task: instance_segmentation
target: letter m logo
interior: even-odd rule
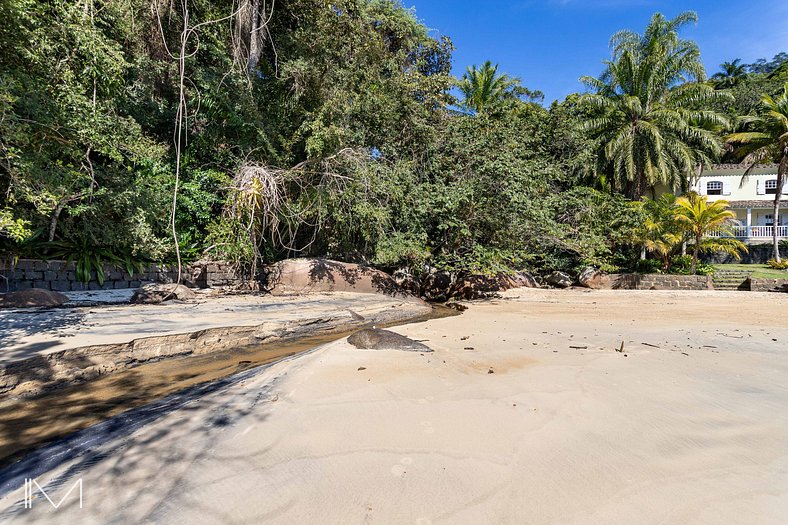
[[[80,478],[76,481],[61,499],[56,503],[52,500],[45,490],[39,485],[36,479],[32,479],[26,478],[24,482],[24,488],[25,492],[24,501],[24,508],[32,508],[34,492],[37,489],[55,509],[58,509],[60,506],[77,486],[79,487],[79,508],[81,509],[83,505],[82,484],[82,479]]]

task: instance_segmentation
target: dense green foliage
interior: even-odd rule
[[[411,12],[395,0],[290,0],[258,13],[261,3],[202,0],[0,0],[0,193],[0,250],[6,254],[70,258],[92,268],[105,259],[127,266],[141,260],[173,261],[176,251],[169,223],[178,172],[173,219],[180,253],[185,258],[213,257],[236,261],[252,271],[258,263],[296,255],[317,255],[374,264],[387,269],[405,266],[419,273],[427,266],[465,271],[572,270],[590,263],[607,269],[635,267],[642,243],[645,214],[621,194],[638,197],[659,181],[683,186],[695,164],[712,162],[722,150],[720,136],[729,119],[753,112],[752,95],[781,75],[779,63],[725,84],[706,84],[695,47],[675,36],[676,21],[662,21],[643,38],[622,33],[603,77],[591,83],[599,94],[570,97],[545,109],[538,94],[498,71],[492,63],[470,68],[462,80],[450,76],[453,46],[449,38],[433,38]],[[637,143],[609,146],[632,111],[639,115]],[[643,90],[656,77],[642,78],[645,65],[665,64],[668,58],[677,62],[660,73],[657,91]],[[178,149],[177,122],[185,126]]]

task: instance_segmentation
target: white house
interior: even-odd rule
[[[743,177],[747,166],[734,164],[723,164],[704,171],[692,185],[691,189],[702,195],[707,195],[709,201],[723,199],[729,201],[730,209],[736,213],[739,225],[735,227],[733,233],[736,237],[748,242],[765,242],[772,238],[774,225],[773,206],[776,191],[777,165],[759,165],[752,170],[747,178]],[[785,200],[786,195],[784,191],[777,225],[779,237],[788,238],[788,200]]]

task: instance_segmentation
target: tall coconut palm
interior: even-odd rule
[[[773,247],[775,261],[780,262],[778,234],[780,203],[786,176],[788,172],[788,83],[786,83],[782,93],[775,98],[768,95],[762,96],[760,115],[743,117],[740,122],[746,131],[731,134],[726,138],[727,143],[735,147],[735,151],[749,166],[745,172],[746,178],[757,164],[767,162],[778,162],[777,187],[773,207]]]
[[[462,105],[467,109],[479,113],[497,106],[506,101],[516,100],[522,96],[537,98],[542,94],[538,92],[533,92],[522,86],[519,79],[510,76],[504,73],[498,73],[498,64],[493,65],[491,61],[487,61],[480,67],[473,65],[468,67],[458,85],[463,94]]]
[[[627,31],[616,33],[611,40],[613,59],[606,62],[606,69],[600,78],[582,77],[581,81],[596,92],[582,96],[581,103],[595,115],[586,122],[585,127],[598,142],[596,173],[598,177],[609,176],[615,188],[634,200],[644,196],[649,189],[661,183],[677,189],[686,189],[699,166],[710,164],[723,151],[716,134],[729,123],[723,114],[709,108],[714,100],[731,100],[730,95],[703,84],[705,74],[697,45],[678,36],[679,28],[698,19],[694,13],[687,12],[670,21],[658,13],[653,16],[643,35]]]
[[[711,78],[715,83],[716,87],[723,89],[733,87],[738,84],[741,80],[747,76],[747,66],[741,63],[741,59],[737,58],[731,62],[724,62],[720,65],[721,71],[713,75]]]
[[[719,200],[708,202],[708,196],[701,196],[693,191],[676,199],[674,219],[689,233],[694,241],[692,257],[691,272],[696,274],[699,252],[723,252],[733,255],[737,260],[741,258],[740,252],[747,252],[747,247],[740,241],[731,236],[719,237],[708,237],[710,233],[729,230],[735,223],[736,214],[728,209],[728,202],[724,200]]]

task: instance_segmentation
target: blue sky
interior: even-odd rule
[[[468,64],[479,64],[488,59],[500,63],[500,70],[520,78],[527,87],[544,91],[546,103],[584,89],[577,79],[583,75],[598,75],[602,68],[601,61],[610,56],[608,40],[615,31],[626,28],[641,32],[654,12],[660,12],[671,17],[685,10],[695,10],[699,16],[699,25],[685,29],[684,36],[695,40],[699,43],[708,74],[716,72],[721,62],[738,57],[749,63],[761,57],[769,59],[780,51],[788,51],[788,0],[699,0],[695,1],[659,0],[403,0],[403,5],[415,8],[416,16],[430,28],[432,36],[449,35],[455,43],[454,73],[460,77]]]

